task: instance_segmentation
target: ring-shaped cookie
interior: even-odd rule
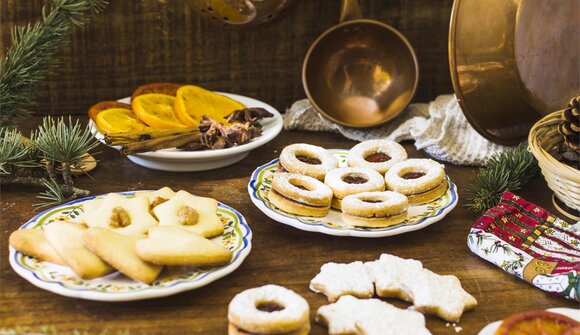
[[[407,154],[404,148],[399,144],[393,141],[382,139],[370,140],[362,142],[356,145],[349,151],[347,159],[348,166],[355,167],[365,167],[373,169],[382,174],[384,174],[394,165],[407,159]]]
[[[229,304],[228,313],[228,318],[231,324],[239,329],[241,334],[249,333],[252,334],[284,334],[298,331],[305,328],[306,323],[309,331],[309,306],[307,302],[304,298],[292,291],[283,287],[275,285],[267,285],[260,287],[246,290],[236,295]]]
[[[271,188],[267,195],[268,200],[277,207],[289,213],[306,216],[321,217],[327,215],[330,209],[330,205],[333,195],[332,190],[326,185],[315,178],[299,174],[291,173],[276,173],[273,178]]]
[[[440,185],[445,180],[445,173],[443,165],[430,159],[409,159],[394,166],[386,173],[385,178],[386,184],[388,189],[407,195],[422,193],[430,190]]]
[[[319,180],[323,181],[327,172],[334,168],[338,167],[338,161],[332,154],[322,147],[301,143],[298,143],[287,146],[282,150],[279,163],[283,170],[287,172],[301,174],[313,177]]]
[[[341,202],[343,198],[349,195],[365,192],[384,191],[385,187],[384,179],[382,175],[373,169],[361,167],[343,167],[328,171],[324,183],[330,187],[334,194],[331,205],[333,207],[339,209],[341,208]]]
[[[374,227],[384,227],[389,226],[403,222],[407,218],[408,200],[406,196],[397,192],[387,191],[382,192],[367,192],[350,195],[346,197],[342,200],[342,216],[344,223],[351,226]]]

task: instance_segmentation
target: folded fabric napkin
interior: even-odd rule
[[[468,237],[467,243],[472,252],[499,267],[503,270],[524,280],[541,289],[570,299],[579,300],[580,284],[580,230],[578,224],[573,226],[554,216],[544,209],[509,192],[505,192],[497,206],[489,210],[473,225]]]
[[[284,129],[289,130],[328,131],[340,133],[347,138],[358,141],[383,138],[399,142],[405,140],[414,140],[416,149],[424,151],[436,159],[460,165],[484,165],[486,161],[492,154],[503,151],[505,147],[490,142],[481,136],[469,123],[462,112],[455,95],[441,95],[429,104],[417,103],[409,105],[406,110],[383,126],[367,129],[350,128],[335,124],[318,114],[307,99],[297,101],[287,110],[284,116]]]

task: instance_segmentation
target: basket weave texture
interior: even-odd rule
[[[558,125],[561,120],[561,115],[562,111],[557,111],[546,116],[537,122],[531,129],[529,133],[528,140],[529,149],[537,160],[549,188],[554,192],[556,196],[570,208],[580,211],[580,170],[574,168],[559,161],[554,157],[560,149],[564,138],[558,131]]]

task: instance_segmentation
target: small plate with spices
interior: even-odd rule
[[[231,165],[245,158],[250,151],[267,143],[276,137],[282,131],[283,123],[281,114],[273,107],[259,100],[235,94],[215,92],[238,102],[248,107],[241,112],[255,110],[266,111],[272,115],[257,121],[260,127],[259,134],[253,137],[253,129],[248,130],[248,126],[253,127],[256,123],[251,122],[239,123],[242,127],[238,128],[229,127],[209,119],[206,123],[213,133],[212,143],[216,149],[206,148],[198,150],[200,148],[180,149],[174,147],[180,145],[177,141],[173,147],[156,150],[152,141],[156,139],[145,133],[142,138],[149,140],[129,145],[109,145],[102,130],[100,131],[92,115],[89,123],[90,131],[99,141],[125,154],[132,162],[145,167],[157,170],[180,172],[202,171],[215,169]],[[220,148],[220,141],[231,141],[226,137],[245,136],[242,144],[234,144],[230,147]],[[118,100],[119,105],[125,105],[130,112],[131,97]],[[186,135],[195,138],[196,143],[206,141],[194,133],[201,133],[192,127],[193,133]],[[226,136],[219,135],[228,132]],[[249,133],[252,139],[247,139]],[[238,132],[242,128],[242,133]]]
[[[401,223],[385,227],[372,228],[347,225],[343,220],[340,211],[333,208],[325,217],[311,217],[292,214],[284,211],[274,205],[268,198],[268,192],[270,192],[273,178],[279,167],[279,159],[277,158],[259,167],[252,174],[248,187],[248,192],[253,203],[267,216],[274,220],[301,230],[339,236],[350,236],[375,238],[396,235],[424,228],[444,218],[456,205],[458,201],[457,187],[447,176],[445,180],[446,190],[442,196],[426,204],[409,206],[406,218]],[[348,151],[344,149],[328,149],[330,153],[335,156],[339,163],[339,167],[345,167]]]

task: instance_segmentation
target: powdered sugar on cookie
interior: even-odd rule
[[[411,259],[405,259],[388,254],[382,254],[378,260],[370,262],[366,262],[365,265],[375,284],[377,296],[386,297],[396,297],[407,301],[411,301],[409,283],[416,274],[423,270],[422,262]]]
[[[310,284],[310,289],[315,292],[325,294],[332,303],[340,297],[344,295],[351,295],[362,298],[370,298],[374,293],[374,285],[371,277],[367,272],[363,263],[359,261],[347,264],[329,263],[323,265],[319,274],[313,278]]]
[[[382,297],[396,297],[413,303],[415,309],[422,312],[436,315],[450,322],[457,322],[460,318],[464,311],[474,308],[477,304],[476,299],[463,289],[458,278],[450,275],[439,275],[423,268],[421,262],[411,259],[405,259],[387,254],[382,254],[380,259],[367,263],[355,262],[347,264],[328,263],[322,266],[321,271],[311,282],[311,289],[326,295],[330,301],[335,301],[339,296],[351,295],[363,298],[373,296],[373,285],[377,294]]]
[[[377,299],[359,299],[352,296],[343,296],[335,303],[320,307],[317,312],[316,320],[326,326],[330,335],[355,334],[377,334],[384,335],[395,334],[399,335],[404,334],[414,334],[421,335],[430,333],[425,327],[425,318],[421,313],[397,308],[390,304]]]
[[[415,308],[419,311],[436,315],[448,321],[453,322],[459,321],[461,316],[464,311],[474,308],[477,304],[476,299],[462,288],[460,281],[457,277],[449,275],[439,275],[424,268],[411,279],[408,284],[411,289],[411,294]]]

